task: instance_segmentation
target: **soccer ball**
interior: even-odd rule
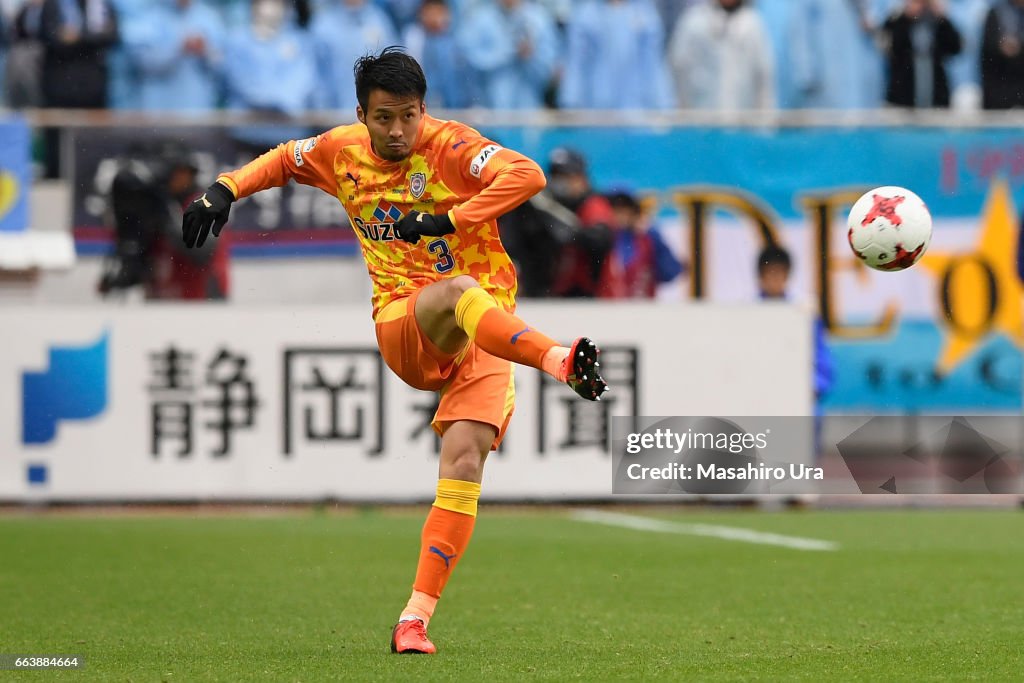
[[[902,187],[886,186],[871,190],[858,199],[850,211],[848,221],[848,240],[853,251],[868,267],[885,271],[896,271],[908,268],[918,261],[927,249],[932,235],[932,220],[929,212],[923,201],[914,193]]]

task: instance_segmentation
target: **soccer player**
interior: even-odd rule
[[[398,48],[388,48],[355,62],[358,124],[340,126],[311,139],[286,142],[237,170],[220,176],[185,212],[182,235],[187,246],[201,246],[209,234],[220,235],[233,201],[293,179],[337,196],[351,218],[373,285],[373,314],[380,353],[392,371],[413,388],[441,393],[432,427],[442,436],[437,493],[423,529],[413,592],[392,633],[391,651],[401,653],[435,653],[425,631],[445,584],[467,547],[474,527],[485,457],[501,443],[514,406],[513,362],[546,371],[587,400],[599,400],[608,388],[600,373],[595,343],[582,336],[566,348],[515,316],[515,270],[498,237],[496,219],[542,189],[546,181],[540,167],[525,156],[495,144],[464,124],[432,118],[425,111],[426,78],[417,62]]]

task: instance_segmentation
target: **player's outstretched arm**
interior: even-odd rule
[[[268,188],[283,186],[293,179],[299,183],[314,186],[334,195],[336,190],[333,168],[334,148],[331,144],[331,131],[316,137],[283,143],[237,170],[222,174],[212,186],[186,209],[183,221],[183,240],[187,248],[201,247],[211,233],[216,237],[226,223],[232,202]]]

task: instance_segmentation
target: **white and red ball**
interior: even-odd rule
[[[892,186],[886,186],[871,190],[858,199],[850,211],[848,221],[848,240],[853,251],[866,265],[877,270],[896,271],[908,268],[918,261],[928,248],[932,233],[932,218],[924,202],[914,193],[904,188]]]

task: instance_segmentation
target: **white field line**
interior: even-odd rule
[[[665,520],[590,509],[584,509],[571,512],[570,517],[575,520],[645,531],[717,538],[725,540],[784,547],[798,550],[813,551],[833,551],[839,549],[839,544],[831,541],[761,532],[743,528],[719,525],[678,523]]]

